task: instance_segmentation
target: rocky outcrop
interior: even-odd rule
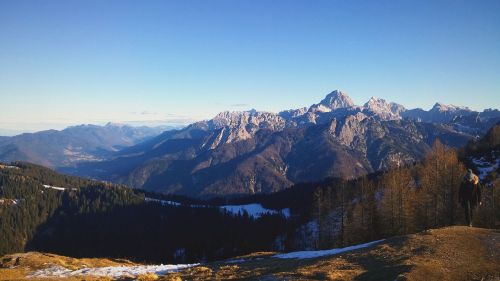
[[[346,93],[339,90],[335,90],[326,96],[320,103],[313,105],[309,108],[309,112],[330,112],[338,109],[355,107],[352,100]]]
[[[398,120],[402,118],[401,113],[405,111],[404,106],[391,102],[390,103],[383,99],[373,97],[363,106],[368,113],[378,117],[379,119],[384,120]]]

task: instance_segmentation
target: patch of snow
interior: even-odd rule
[[[226,264],[235,264],[242,263],[246,262],[255,261],[263,260],[265,258],[261,257],[257,257],[259,258],[249,258],[243,259],[245,258],[237,259],[233,259],[225,261]]]
[[[181,206],[181,204],[177,202],[173,201],[166,200],[162,200],[153,198],[145,197],[145,202],[153,202],[158,203],[164,206]]]
[[[53,186],[47,185],[43,185],[44,188],[57,190],[62,191],[66,190],[66,188]]]
[[[231,264],[242,263],[248,261],[247,259],[234,259],[232,260],[228,260],[225,262]]]
[[[45,185],[41,185],[45,188],[48,189],[52,189],[60,191],[65,191],[66,189],[73,190],[78,190],[75,188],[69,188],[59,187],[43,184]]]
[[[0,164],[0,169],[14,169],[19,170],[20,168],[16,166],[6,165]]]
[[[472,162],[476,165],[479,165],[480,166],[489,164],[489,162],[485,161],[484,157],[482,157],[478,159],[474,158],[472,158]]]
[[[478,177],[482,180],[484,180],[488,175],[490,173],[496,170],[497,170],[500,165],[500,158],[496,158],[494,162],[487,161],[482,157],[478,159],[472,157],[472,161],[476,167],[479,173]]]
[[[315,258],[332,255],[338,254],[346,252],[360,249],[369,247],[379,243],[386,239],[381,239],[383,240],[379,240],[366,243],[342,248],[338,248],[326,250],[310,251],[301,251],[279,254],[273,256],[274,258],[289,259],[306,259]]]
[[[275,210],[264,208],[261,204],[253,203],[254,204],[238,205],[228,205],[220,206],[220,208],[227,211],[232,214],[236,215],[240,215],[246,212],[250,217],[258,218],[266,214],[281,214],[287,218],[291,217],[290,216],[290,211],[288,208],[280,210]]]
[[[151,273],[158,275],[164,275],[171,272],[174,272],[199,265],[199,263],[194,264],[163,265],[149,265],[127,266],[114,266],[108,267],[86,268],[75,270],[68,269],[61,266],[54,266],[47,268],[38,270],[29,275],[28,277],[40,277],[44,278],[57,277],[86,276],[105,276],[115,278],[119,278],[123,276],[135,276]]]
[[[243,205],[227,205],[221,206],[199,205],[192,204],[188,205],[184,205],[178,202],[167,200],[163,200],[147,197],[145,197],[145,202],[151,202],[158,203],[164,206],[185,206],[193,208],[218,208],[222,210],[226,211],[233,215],[241,215],[246,212],[250,216],[254,218],[259,218],[265,214],[278,214],[282,215],[286,218],[290,218],[290,209],[286,208],[279,210],[275,210],[264,208],[261,204],[255,203]]]
[[[53,266],[48,268],[40,269],[34,272],[27,276],[28,278],[37,277],[50,277],[57,276],[61,277],[73,271],[58,265]]]
[[[436,110],[441,112],[448,111],[458,111],[460,110],[465,111],[469,111],[471,110],[467,107],[463,106],[448,105],[438,102],[433,106],[434,107],[430,110]]]
[[[392,102],[388,102],[383,99],[371,97],[369,101],[365,103],[364,108],[374,113],[378,116],[383,120],[397,120],[402,119],[401,114],[406,109],[401,105]]]
[[[286,218],[290,218],[291,214],[290,209],[288,208],[283,208],[285,209],[281,209],[279,212]]]

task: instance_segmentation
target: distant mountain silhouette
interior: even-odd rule
[[[123,148],[137,144],[142,141],[149,139],[158,135],[165,130],[165,127],[135,127],[119,124],[109,123],[105,126],[89,125],[84,125],[69,127],[61,131],[55,130],[50,130],[33,133],[26,133],[11,137],[0,137],[0,161],[8,162],[13,161],[26,161],[54,168],[55,167],[69,166],[82,161],[100,161],[106,159],[113,153]]]

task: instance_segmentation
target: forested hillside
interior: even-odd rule
[[[126,205],[144,201],[127,188],[114,186],[99,182],[95,182],[80,178],[61,175],[49,169],[27,163],[15,162],[10,166],[4,165],[0,166],[0,197],[4,201],[0,206],[0,231],[2,239],[0,241],[0,253],[4,253],[25,250],[25,246],[37,233],[42,224],[46,223],[48,219],[56,215],[64,215],[75,213],[95,212],[101,210],[106,210],[118,205]],[[64,191],[53,188],[67,187]]]
[[[14,162],[11,166],[2,165],[0,169],[0,235],[0,254],[33,250],[58,253],[78,257],[121,257],[139,261],[170,262],[174,261],[209,260],[255,251],[271,249],[279,231],[285,229],[285,219],[278,215],[263,216],[256,219],[244,214],[238,216],[209,207],[198,208],[171,206],[153,202],[145,202],[143,194],[125,187],[60,175],[48,169],[36,165]]]

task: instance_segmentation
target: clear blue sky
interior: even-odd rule
[[[0,128],[14,130],[35,130],[81,123],[101,123],[109,121],[141,121],[168,120],[175,123],[210,118],[219,111],[256,109],[271,111],[307,106],[317,102],[334,89],[346,90],[358,105],[375,96],[400,103],[409,108],[417,107],[430,108],[436,101],[468,106],[473,109],[500,108],[500,1],[437,1],[254,1],[233,0],[225,1],[122,1],[91,0],[71,1],[44,1],[2,0],[0,7]]]

